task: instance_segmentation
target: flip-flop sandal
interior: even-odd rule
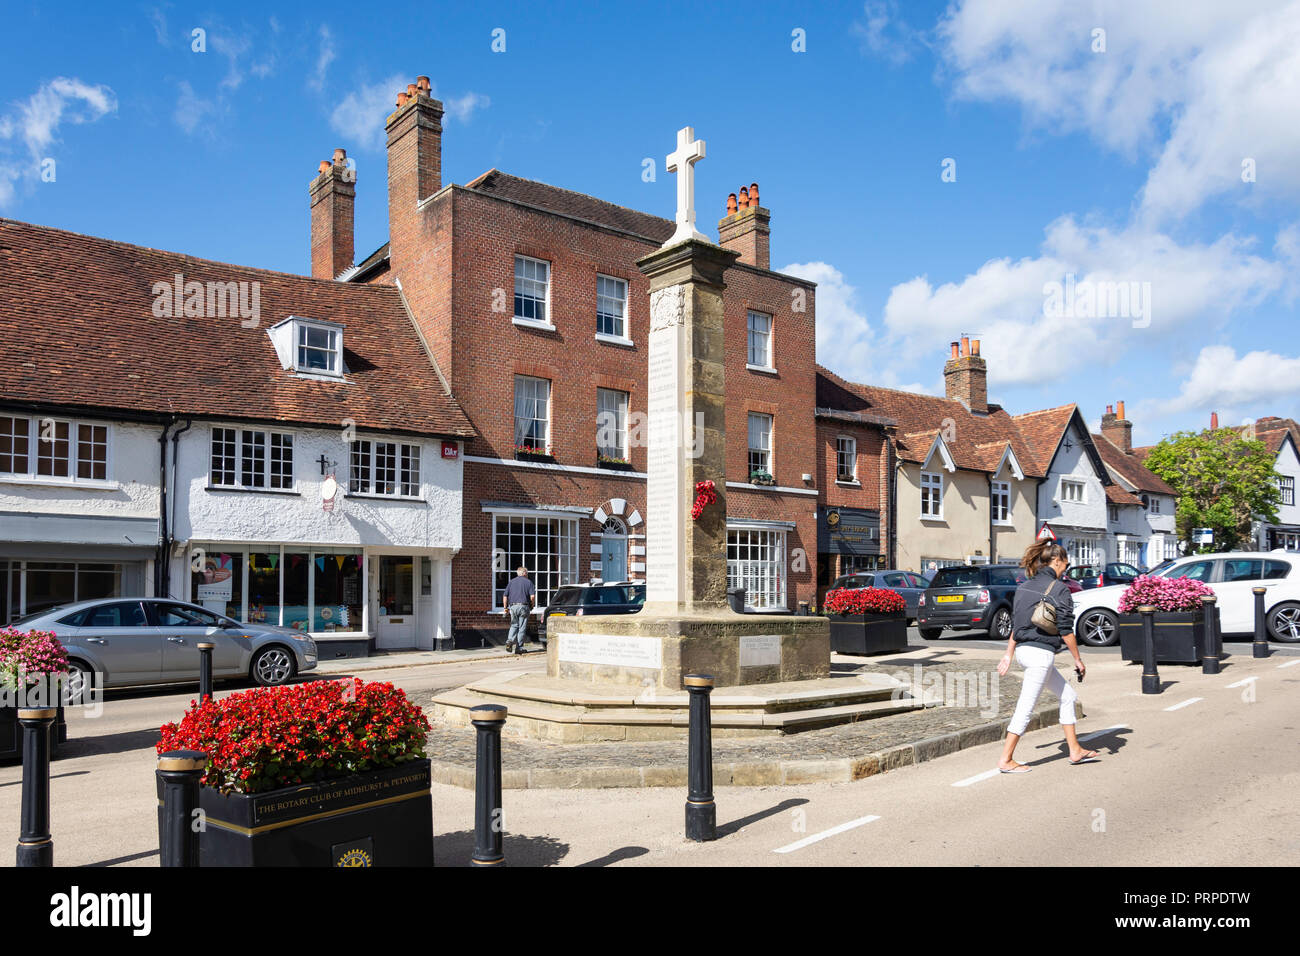
[[[1076,761],[1072,760],[1067,761],[1072,765],[1077,765],[1095,762],[1100,762],[1099,757],[1094,755],[1082,758]]]
[[[1031,772],[1032,768],[1026,765],[1021,765],[1015,768],[1007,769],[999,768],[999,772],[1003,774],[1019,774]]]

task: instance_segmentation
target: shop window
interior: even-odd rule
[[[727,529],[727,588],[744,587],[746,607],[756,610],[778,610],[787,608],[785,565],[784,557],[786,536],[784,531],[755,529]]]
[[[496,515],[494,519],[493,608],[501,608],[506,586],[519,566],[526,567],[537,590],[536,603],[538,608],[546,608],[558,587],[578,582],[578,519],[537,517],[520,515]]]

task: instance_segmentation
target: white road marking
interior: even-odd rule
[[[1194,697],[1181,702],[1172,706],[1164,708],[1165,711],[1175,711],[1205,699],[1201,697]]]
[[[1125,725],[1119,725],[1093,732],[1079,738],[1081,742],[1086,742],[1112,733],[1118,731],[1129,731],[1132,729]]]
[[[1285,668],[1295,666],[1300,663],[1300,658],[1295,659],[1278,665],[1278,668]]]
[[[965,787],[981,781],[998,775],[1001,772],[996,768],[951,784],[954,787]]]
[[[1229,689],[1231,689],[1243,686],[1254,681],[1258,680],[1258,676],[1251,676],[1231,684],[1225,686]]]
[[[840,825],[810,836],[773,851],[777,853],[787,853],[795,851],[824,839],[847,831],[870,822],[880,819],[879,815],[869,815]]]

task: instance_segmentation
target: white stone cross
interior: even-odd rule
[[[666,157],[666,168],[668,172],[677,174],[677,192],[676,231],[664,245],[668,246],[692,238],[708,242],[708,238],[696,230],[696,212],[694,202],[694,164],[705,156],[705,141],[695,139],[693,127],[685,127],[677,132],[677,149]]]

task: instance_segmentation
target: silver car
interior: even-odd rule
[[[171,599],[118,597],[65,605],[23,619],[13,625],[19,629],[53,632],[64,646],[73,670],[67,691],[70,699],[79,699],[87,687],[109,688],[122,686],[195,681],[199,678],[200,656],[197,643],[213,643],[213,679],[252,679],[264,686],[282,685],[301,672],[317,668],[317,647],[308,635],[290,628],[241,623],[200,606]]]

